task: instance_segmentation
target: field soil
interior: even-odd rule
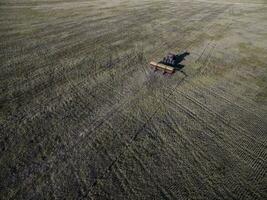
[[[267,157],[267,0],[257,0],[103,0],[73,1],[67,0],[0,0],[0,199],[184,199],[217,199],[260,200],[267,199],[266,163]],[[169,52],[174,52],[179,55],[187,55],[180,60],[179,69],[173,74],[164,74],[149,67],[149,61],[159,62]]]

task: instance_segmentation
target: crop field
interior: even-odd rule
[[[267,41],[267,0],[99,0],[0,0],[0,199],[185,199],[213,199],[260,200],[267,199]],[[180,62],[180,69],[173,74],[164,74],[149,67],[149,61],[159,62],[169,51],[185,57]]]

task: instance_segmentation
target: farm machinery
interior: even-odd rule
[[[153,62],[155,61],[150,62],[150,66],[154,68],[155,71],[160,70],[164,72],[162,73],[167,73],[171,74],[175,72],[176,69],[180,69],[184,66],[179,64],[189,53],[187,52],[184,53],[180,55],[176,55],[175,53],[168,53],[166,57],[164,57],[162,61],[158,62]]]

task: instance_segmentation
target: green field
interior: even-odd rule
[[[213,200],[217,199],[260,200],[267,199],[266,180],[267,157],[267,0],[108,0],[0,0],[0,199],[146,199]],[[174,52],[178,54],[189,53],[180,63],[183,68],[170,75],[158,71],[154,72],[149,66],[150,61],[159,61],[169,52]]]

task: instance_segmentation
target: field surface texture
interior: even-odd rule
[[[54,0],[0,0],[0,199],[185,199],[211,199],[262,200],[267,198],[267,181],[266,177],[267,157],[267,0],[90,0],[86,1]],[[172,76],[149,68],[149,61],[159,61],[169,52],[174,52],[180,56],[179,69]]]

